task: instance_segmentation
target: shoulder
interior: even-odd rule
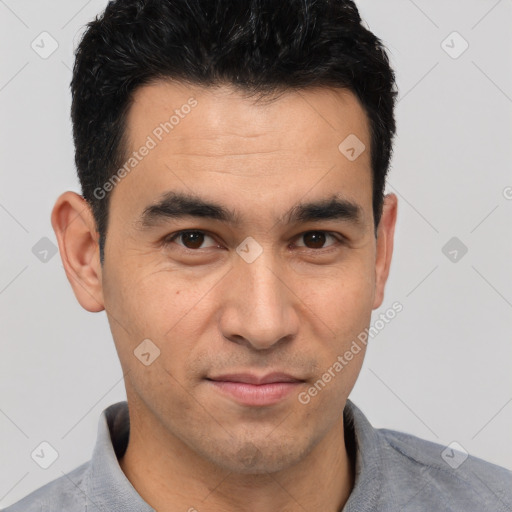
[[[41,487],[35,490],[17,502],[2,510],[2,512],[52,512],[56,511],[77,512],[82,512],[87,510],[86,498],[84,493],[85,481],[87,478],[90,461],[88,461],[66,474],[49,482]]]
[[[409,484],[416,489],[419,483],[431,497],[434,492],[438,501],[453,506],[453,510],[512,510],[512,471],[468,454],[464,450],[462,446],[453,443],[447,446],[428,441],[406,433],[387,429],[376,429],[382,441],[384,460],[389,462],[389,469],[394,472],[394,479],[399,478],[401,485]]]

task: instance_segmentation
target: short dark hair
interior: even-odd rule
[[[368,117],[370,126],[374,221],[376,230],[382,214],[385,182],[390,163],[395,126],[394,109],[396,97],[395,76],[382,41],[363,25],[357,8],[352,0],[112,0],[104,11],[88,24],[77,48],[71,83],[72,100],[71,115],[75,148],[75,160],[84,198],[90,204],[99,234],[101,262],[107,229],[109,194],[99,199],[94,191],[103,186],[125,162],[128,151],[125,135],[127,116],[135,89],[161,79],[171,79],[207,87],[228,84],[247,92],[267,96],[286,90],[323,86],[349,89],[357,96]]]

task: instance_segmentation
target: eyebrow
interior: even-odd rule
[[[236,211],[189,193],[170,191],[165,193],[159,201],[146,207],[138,220],[143,229],[148,229],[163,221],[171,219],[175,220],[187,217],[210,219],[233,225],[241,225],[241,215]],[[290,224],[334,220],[341,220],[357,226],[363,226],[363,209],[358,204],[333,194],[328,198],[316,201],[304,203],[302,202],[294,206],[282,217],[277,221]]]

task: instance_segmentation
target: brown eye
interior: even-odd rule
[[[313,248],[322,248],[325,242],[326,237],[324,233],[320,232],[309,232],[304,235],[304,240],[307,246]]]
[[[304,240],[306,248],[315,249],[320,249],[324,248],[324,245],[329,237],[335,240],[337,239],[334,236],[326,232],[322,231],[312,231],[304,233],[299,237]]]
[[[200,232],[187,232],[180,235],[184,245],[188,248],[193,249],[198,249],[202,245],[204,238],[204,234]]]
[[[165,243],[168,245],[172,243],[177,240],[182,241],[177,245],[193,250],[202,248],[203,243],[205,243],[205,239],[209,238],[213,240],[212,237],[200,231],[181,231],[170,236],[166,239]]]

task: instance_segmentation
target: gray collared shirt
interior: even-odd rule
[[[407,434],[391,430],[373,428],[360,409],[348,400],[344,412],[345,436],[355,446],[356,476],[354,488],[342,512],[418,512],[422,511],[435,512],[459,511],[468,512],[512,512],[512,472],[503,468],[439,445]],[[4,512],[149,512],[155,511],[136,491],[119,466],[118,459],[126,448],[129,434],[128,403],[123,401],[111,405],[103,411],[99,420],[97,439],[91,460],[34,491],[21,500],[7,508]],[[200,512],[207,512],[207,505],[191,504]]]

